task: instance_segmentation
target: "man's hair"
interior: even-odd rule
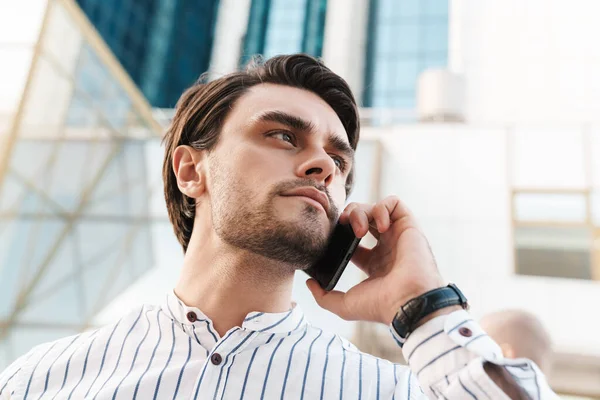
[[[209,151],[216,145],[224,121],[237,100],[253,86],[263,83],[279,84],[311,91],[323,99],[335,112],[343,124],[352,148],[356,149],[359,137],[359,119],[357,105],[348,84],[316,58],[302,54],[276,56],[263,62],[260,58],[254,59],[244,71],[235,72],[206,83],[202,83],[203,78],[183,93],[176,106],[176,112],[163,140],[165,147],[165,156],[163,166],[163,175],[165,199],[170,220],[173,225],[176,237],[186,252],[191,236],[195,213],[195,201],[180,192],[172,166],[174,150],[181,145],[188,145],[195,149]],[[354,171],[352,169],[346,182],[347,195],[352,188]]]

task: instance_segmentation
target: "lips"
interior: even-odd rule
[[[300,196],[309,198],[319,203],[327,213],[329,209],[329,201],[327,196],[322,192],[315,188],[309,187],[302,187],[296,189],[290,190],[281,194],[285,197]]]

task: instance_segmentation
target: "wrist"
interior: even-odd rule
[[[447,286],[430,290],[410,300],[400,307],[391,321],[391,326],[398,335],[399,343],[404,343],[410,334],[419,327],[436,317],[454,312],[461,309],[468,309],[468,304],[467,300],[460,290],[453,283]]]
[[[407,304],[412,300],[417,298],[433,290],[438,289],[444,287],[444,284],[440,282],[441,283],[436,283],[426,286],[422,285],[417,288],[415,288],[409,292],[411,294],[404,294],[401,298],[397,299],[386,313],[382,322],[387,325],[391,323],[401,308]]]
[[[429,321],[437,317],[450,314],[450,313],[464,309],[460,306],[456,305],[454,306],[450,306],[436,311],[424,317],[418,321],[415,325],[415,330]]]

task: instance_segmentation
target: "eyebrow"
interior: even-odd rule
[[[275,122],[286,126],[294,130],[306,132],[310,134],[316,132],[316,127],[312,122],[288,113],[281,111],[267,111],[253,118],[254,121],[258,123],[263,122]],[[337,135],[329,134],[328,137],[328,144],[339,153],[354,162],[354,158],[355,152],[349,144]]]

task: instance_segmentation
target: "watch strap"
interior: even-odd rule
[[[392,321],[391,326],[395,332],[398,343],[401,346],[416,327],[417,323],[425,317],[438,310],[451,306],[460,305],[464,310],[468,309],[468,303],[466,298],[460,290],[453,284],[449,284],[448,286],[432,290],[421,295],[409,301],[399,309]]]

